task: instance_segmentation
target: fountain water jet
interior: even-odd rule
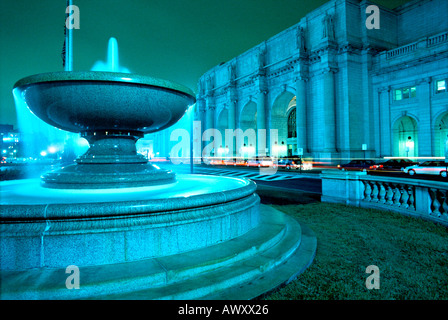
[[[111,37],[108,43],[107,58],[106,62],[101,61],[97,61],[94,65],[91,70],[94,71],[106,71],[113,72],[132,73],[127,68],[120,66],[119,62],[118,43],[115,37]]]
[[[25,101],[32,112],[49,124],[66,131],[78,132],[90,142],[90,149],[77,159],[77,163],[43,175],[41,180],[20,180],[1,183],[0,212],[0,279],[2,283],[1,299],[138,299],[248,299],[256,297],[294,278],[311,263],[316,247],[315,238],[310,230],[293,219],[269,207],[260,205],[255,183],[247,179],[194,175],[176,175],[172,172],[155,168],[135,151],[135,142],[145,134],[168,128],[181,118],[196,99],[190,89],[173,82],[135,74],[99,71],[79,72],[70,71],[39,74],[19,80],[14,87],[14,96]],[[66,290],[66,268],[72,265],[78,266],[81,274],[81,290]]]

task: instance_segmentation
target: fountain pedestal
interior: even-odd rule
[[[76,163],[51,172],[45,173],[41,179],[43,186],[48,188],[69,189],[95,189],[116,188],[137,187],[159,185],[167,184],[175,182],[175,173],[169,170],[165,170],[148,163],[148,160],[142,155],[136,152],[135,142],[144,135],[140,132],[130,131],[125,132],[110,130],[105,131],[83,132],[80,136],[88,140],[90,147],[88,151],[76,159]]]

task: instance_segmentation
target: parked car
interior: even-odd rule
[[[225,166],[231,165],[235,165],[235,160],[231,158],[225,158],[227,159],[223,159],[223,161],[222,161]]]
[[[447,164],[443,161],[426,161],[420,164],[407,167],[403,169],[403,173],[404,172],[412,176],[412,175],[419,174],[424,174],[439,175],[445,178],[447,177],[447,172],[446,168]]]
[[[241,158],[237,158],[234,162],[233,165],[236,166],[246,166],[247,164],[247,160]]]
[[[278,159],[278,166],[279,168],[283,168],[287,170],[296,169],[298,169],[301,162],[302,162],[300,158],[293,158],[283,157]]]
[[[405,168],[411,166],[420,164],[417,162],[415,162],[408,159],[390,159],[384,162],[380,163],[378,163],[373,165],[368,169],[373,170],[396,171],[401,171]]]
[[[252,166],[263,167],[276,166],[275,162],[272,158],[268,157],[253,157],[246,162],[246,166]]]
[[[372,160],[356,159],[358,160],[353,160],[346,164],[338,165],[338,169],[345,171],[366,171],[372,166],[376,163]]]
[[[314,167],[313,166],[311,162],[304,161],[300,158],[296,157],[283,157],[278,159],[278,166],[279,168],[283,168],[287,170],[295,169],[296,170],[302,169],[303,170],[310,170]]]

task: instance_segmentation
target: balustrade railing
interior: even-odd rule
[[[391,59],[395,58],[417,51],[417,49],[426,47],[427,48],[432,47],[438,45],[442,43],[448,42],[448,32],[443,33],[439,34],[426,38],[422,39],[413,43],[409,44],[393,49],[386,51],[386,59]]]
[[[399,56],[415,51],[417,48],[417,43],[413,43],[413,44],[408,45],[394,49],[387,51],[387,59],[393,58]]]
[[[377,181],[361,180],[363,184],[364,188],[364,197],[362,200],[369,202],[383,204],[403,208],[409,210],[415,210],[415,186],[409,185],[390,182],[381,181]]]
[[[446,33],[445,33],[433,36],[428,38],[427,41],[427,47],[430,47],[436,45],[440,43],[447,42],[448,40],[448,32]]]
[[[413,216],[421,217],[430,220],[441,223],[448,226],[448,182],[409,179],[405,178],[394,178],[383,176],[372,176],[360,173],[333,173],[322,173],[322,201],[331,202],[339,202],[362,207],[390,210]]]

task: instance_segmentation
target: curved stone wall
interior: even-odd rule
[[[241,236],[259,224],[259,197],[255,194],[256,184],[249,180],[245,185],[241,185],[241,180],[234,180],[239,182],[232,189],[189,196],[142,200],[70,204],[66,203],[2,205],[0,224],[1,237],[0,241],[1,255],[0,270],[19,270],[43,267],[66,267],[73,264],[79,266],[119,263],[180,253],[209,246]]]

